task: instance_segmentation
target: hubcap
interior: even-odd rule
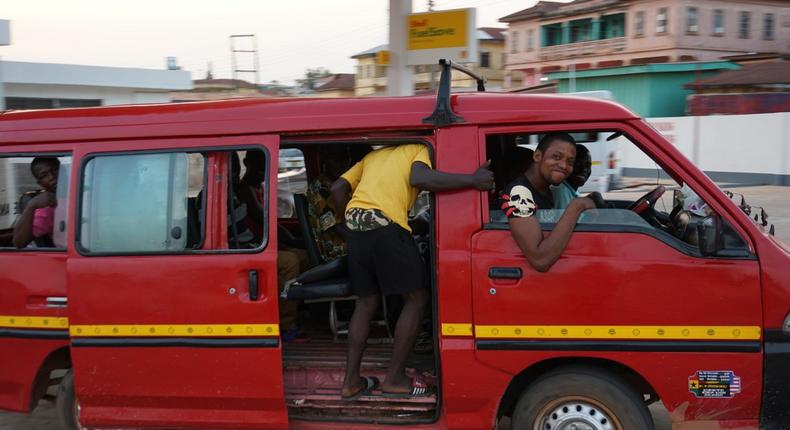
[[[75,399],[73,406],[74,410],[74,415],[75,427],[79,430],[88,430],[87,428],[81,425],[79,420],[81,411],[81,407],[78,401]]]
[[[535,427],[536,430],[613,430],[621,428],[612,420],[611,413],[602,407],[598,406],[586,401],[576,400],[572,401],[567,399],[553,405],[547,405],[546,412],[539,415],[539,419]]]

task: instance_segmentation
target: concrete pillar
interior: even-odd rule
[[[566,44],[570,43],[570,32],[571,28],[570,26],[570,22],[563,22],[561,25],[562,30],[561,35],[562,33],[561,42],[562,44]]]
[[[5,91],[4,70],[4,66],[1,56],[0,59],[0,111],[6,110],[5,99]]]
[[[389,40],[390,62],[387,72],[387,94],[391,96],[406,96],[414,94],[413,71],[411,67],[407,65],[406,57],[407,49],[407,24],[408,16],[412,11],[412,0],[389,0]]]
[[[592,20],[592,29],[591,40],[599,40],[600,38],[600,21],[597,17]]]

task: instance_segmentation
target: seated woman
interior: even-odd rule
[[[55,247],[52,238],[56,200],[56,190],[60,163],[56,157],[35,157],[31,163],[31,173],[43,190],[27,202],[14,226],[13,241],[14,246],[18,248],[25,248],[33,241],[39,247]]]
[[[555,209],[565,209],[571,200],[579,196],[578,189],[588,180],[591,175],[591,156],[589,150],[581,144],[576,144],[576,156],[572,173],[567,179],[557,186],[552,186],[551,189],[553,196]]]

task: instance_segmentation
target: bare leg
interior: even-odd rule
[[[381,299],[379,294],[358,298],[351,320],[349,324],[347,358],[346,370],[341,395],[347,397],[352,395],[363,388],[360,373],[361,361],[368,337],[370,329],[370,323]]]
[[[428,299],[428,289],[421,288],[413,292],[402,295],[404,302],[403,308],[396,324],[394,345],[392,358],[385,381],[382,385],[382,391],[396,393],[409,392],[411,388],[411,382],[405,373],[405,364],[410,354],[419,331],[423,313]]]

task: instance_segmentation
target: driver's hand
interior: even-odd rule
[[[605,208],[606,204],[604,199],[600,192],[594,191],[587,195],[586,197],[590,198],[594,203],[596,208]]]
[[[576,206],[580,212],[590,209],[595,209],[596,206],[593,200],[589,197],[579,197],[574,199],[569,203],[569,207],[572,206]]]

